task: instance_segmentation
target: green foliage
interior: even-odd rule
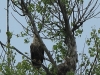
[[[99,72],[100,68],[100,53],[99,49],[100,43],[100,32],[99,34],[100,29],[98,30],[97,30],[93,28],[91,34],[90,32],[91,36],[91,37],[87,39],[86,43],[89,47],[88,50],[90,57],[85,54],[81,53],[83,54],[79,54],[83,56],[81,56],[82,58],[82,62],[80,66],[81,66],[81,69],[82,67],[85,71],[84,72],[85,75],[91,74],[95,75],[93,74],[98,75],[100,74]],[[91,60],[92,60],[92,61],[91,62]]]
[[[4,75],[10,75],[8,74],[13,75],[15,72],[14,68],[15,69],[14,65],[16,61],[15,58],[16,53],[15,53],[11,50],[10,50],[6,53],[7,55],[7,59],[3,58],[2,64],[1,62],[0,65],[0,69]],[[8,53],[9,52],[11,53]],[[8,61],[5,61],[6,60]]]
[[[35,5],[31,3],[28,7],[29,12],[33,12],[35,7]]]
[[[6,32],[6,34],[9,38],[10,40],[12,38],[12,34],[14,33],[10,32]]]
[[[61,62],[62,62],[66,55],[67,49],[66,45],[65,47],[62,41],[59,42],[55,44],[57,45],[53,45],[53,49],[56,55],[55,54],[56,58],[56,59],[58,63]]]
[[[50,71],[53,75],[56,75],[57,73],[56,68],[55,70],[54,65],[50,64],[49,63],[48,67]]]
[[[28,38],[26,38],[25,40],[24,38],[24,43],[29,43],[30,42]]]
[[[65,24],[61,13],[57,3],[56,4],[55,0],[40,0],[33,3],[29,3],[27,6],[29,11],[32,15],[32,19],[36,20],[35,21],[36,27],[38,27],[38,30],[41,30],[40,34],[41,33],[46,34],[43,36],[46,36],[46,39],[50,39],[51,41],[55,42],[55,45],[53,45],[53,51],[55,56],[54,58],[57,64],[62,63],[62,62],[67,55],[66,55],[68,51],[68,47],[65,45],[64,40],[66,36],[68,36],[67,32],[65,30]],[[15,54],[14,50],[10,49],[11,48],[10,45],[12,44],[8,43],[6,47],[8,51],[5,52],[7,58],[5,59],[6,60],[2,59],[2,63],[0,63],[0,72],[1,70],[4,75],[46,75],[46,73],[41,67],[38,71],[35,67],[33,67],[30,60],[23,56],[22,57],[22,61],[21,61],[17,63],[15,58],[16,56],[16,52]],[[100,43],[100,29],[97,31],[96,29],[92,29],[92,32],[90,34],[91,36],[92,37],[88,38],[86,42],[89,48],[88,47],[89,56],[88,56],[84,53],[80,54],[81,58],[82,56],[82,61],[80,65],[80,69],[81,69],[85,72],[81,72],[85,75],[91,75],[97,74],[95,75],[100,75],[99,71],[100,69],[100,53],[99,49]],[[31,36],[32,30],[31,32],[32,25],[30,20],[28,18],[27,24],[29,25],[26,27],[24,27],[23,26],[24,30],[14,36],[24,38],[24,43],[28,43],[30,42],[28,36]],[[69,0],[60,0],[64,5],[65,3],[65,8],[67,9],[67,13],[66,14],[71,17],[70,15],[72,14],[72,10],[70,9],[73,7],[69,5],[73,3]],[[47,64],[47,66],[50,71],[53,75],[55,75],[57,74],[57,70],[56,72],[54,65],[50,63],[51,64]],[[80,38],[83,31],[83,30],[81,27],[74,32],[75,36],[80,36]],[[14,34],[11,32],[6,32],[6,34],[9,38],[10,39],[12,38]],[[79,5],[83,4],[84,0],[76,0],[76,5],[81,4]],[[17,4],[19,8],[21,7],[17,0],[13,0],[13,1],[16,6]],[[66,74],[70,75],[74,75],[73,72],[69,72]],[[72,21],[70,26],[73,28],[73,23]],[[25,53],[28,57],[29,56],[27,52]],[[94,59],[93,60],[92,62],[90,58]],[[91,74],[88,74],[90,71],[91,70]],[[78,9],[82,7],[80,6],[79,8],[77,5]],[[25,0],[27,5],[27,1]],[[92,70],[90,69],[92,68]]]
[[[74,73],[72,72],[67,72],[67,74],[65,75],[74,75]]]
[[[83,29],[77,29],[75,32],[75,36],[80,36],[80,38],[83,31]]]
[[[15,61],[15,55],[14,55],[11,57],[10,58],[11,62],[10,60],[11,63],[10,68],[7,63],[9,62],[5,61],[1,63],[0,64],[0,72],[1,70],[4,75],[10,75],[8,74],[13,75],[38,75],[39,74],[46,75],[46,74],[43,70],[43,69],[38,70],[34,68],[33,67],[31,63],[31,61],[29,61],[26,57],[22,56],[22,61],[17,63],[15,66],[16,61],[15,63],[16,59]],[[28,52],[27,55],[28,57]],[[25,54],[26,54],[26,53],[25,52]]]
[[[17,75],[21,74],[22,75],[26,75],[28,73],[32,73],[29,71],[33,71],[32,70],[31,66],[28,60],[22,60],[22,62],[20,62],[16,65]]]

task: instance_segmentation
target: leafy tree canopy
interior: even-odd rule
[[[92,28],[92,30],[90,34],[92,36],[89,38],[87,38],[86,43],[89,48],[88,47],[88,52],[90,56],[90,57],[84,53],[84,49],[83,52],[78,55],[81,56],[82,60],[82,62],[78,64],[79,60],[78,59],[77,47],[76,42],[77,42],[75,38],[77,37],[81,37],[83,30],[84,22],[88,21],[88,20],[97,16],[100,12],[99,10],[97,13],[95,12],[99,7],[99,1],[97,0],[91,0],[87,1],[87,6],[84,6],[85,2],[85,0],[9,0],[7,2],[7,33],[6,31],[7,38],[7,42],[5,45],[0,39],[0,44],[4,53],[4,56],[1,52],[0,58],[2,61],[0,64],[0,72],[1,70],[4,75],[75,75],[73,74],[82,75],[95,75],[93,74],[99,75],[100,63],[100,56],[99,46],[100,36],[99,38],[100,33],[100,29],[96,30],[95,28]],[[18,49],[14,46],[10,42],[14,36],[19,37],[25,38],[24,41],[24,43],[28,44],[28,43],[32,42],[28,37],[34,38],[34,34],[38,36],[37,37],[42,45],[44,50],[45,50],[45,54],[44,63],[39,70],[32,66],[30,57],[28,53],[27,52],[23,53]],[[14,19],[23,27],[23,30],[19,33],[16,34],[10,31],[9,24],[9,8],[12,8],[14,12],[18,14],[16,15],[24,16],[27,23],[27,26],[23,25],[19,19],[17,19],[13,14]],[[49,40],[54,43],[55,43],[52,48],[52,50],[49,50],[46,46],[46,44],[41,40],[45,39]],[[16,64],[16,60],[15,57],[17,56],[16,53],[17,52],[22,55],[22,61]],[[93,59],[93,61],[90,60]]]

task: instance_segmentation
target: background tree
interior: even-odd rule
[[[42,1],[36,0],[37,1],[33,0],[11,0],[11,6],[14,11],[19,15],[23,17],[24,16],[26,20],[27,24],[27,26],[24,25],[12,14],[16,21],[23,27],[24,31],[25,32],[21,32],[20,35],[16,34],[16,37],[24,37],[29,36],[34,39],[34,35],[32,34],[36,34],[39,41],[42,45],[45,52],[45,57],[44,62],[48,62],[48,61],[50,62],[46,64],[42,64],[42,68],[38,70],[35,69],[31,64],[30,60],[31,60],[27,53],[25,54],[23,53],[15,47],[10,44],[10,40],[12,39],[12,36],[15,36],[13,32],[12,34],[9,30],[9,16],[8,14],[7,27],[7,33],[6,33],[8,38],[7,40],[7,44],[5,44],[0,41],[1,46],[6,55],[7,59],[3,60],[2,58],[2,63],[0,64],[1,68],[2,71],[4,75],[8,75],[8,74],[12,75],[16,74],[17,75],[27,75],[25,74],[31,75],[35,74],[48,75],[72,75],[74,74],[83,75],[99,74],[99,42],[98,42],[100,38],[99,37],[100,29],[96,34],[96,30],[94,28],[91,33],[91,38],[87,39],[87,45],[89,45],[89,52],[91,59],[93,56],[94,61],[92,62],[90,62],[90,60],[88,56],[83,53],[79,55],[82,55],[82,63],[78,66],[78,70],[76,67],[78,61],[79,63],[78,58],[76,40],[75,38],[78,36],[82,36],[81,35],[83,31],[82,27],[84,22],[92,18],[97,16],[100,12],[95,13],[96,9],[99,7],[98,0],[94,1],[95,0],[91,0],[89,1],[87,6],[82,6],[84,5],[84,1],[82,0],[49,0],[40,0]],[[51,42],[55,42],[55,45],[53,45],[53,50],[48,50],[42,39],[47,39],[53,41]],[[16,64],[18,65],[15,65],[15,52],[12,50],[15,50],[22,55],[23,55],[22,60],[23,61]],[[29,41],[30,40],[26,38],[24,43],[28,43]],[[7,8],[7,13],[9,14],[9,9],[10,8]],[[91,42],[93,42],[94,43],[92,47],[91,46]],[[8,2],[8,6],[6,6],[9,7],[9,0]],[[7,48],[7,50],[4,49]]]

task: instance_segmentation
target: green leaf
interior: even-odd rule
[[[10,32],[6,32],[6,34],[9,38],[10,40],[12,37],[12,33]]]
[[[53,49],[56,50],[57,50],[57,45],[53,45]]]
[[[26,38],[25,40],[24,38],[24,43],[29,43],[30,42],[28,38]]]
[[[98,31],[99,35],[100,33],[100,28]]]

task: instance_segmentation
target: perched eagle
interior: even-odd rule
[[[38,40],[38,39],[35,34],[33,41],[33,42],[30,46],[30,51],[31,55],[32,65],[38,69],[40,68],[43,62],[44,56],[44,50],[39,41]]]

